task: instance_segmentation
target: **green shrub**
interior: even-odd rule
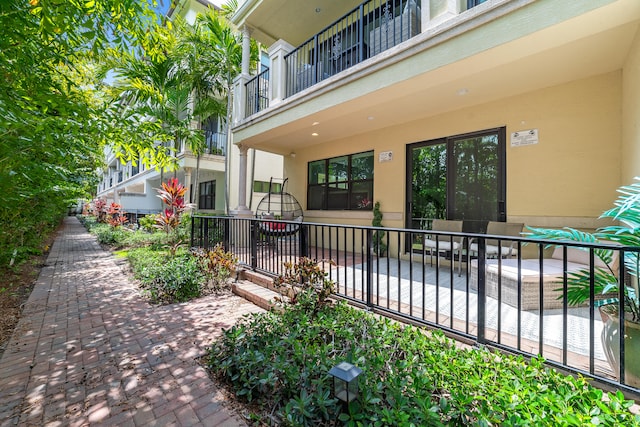
[[[95,234],[99,243],[102,244],[113,246],[118,248],[123,247],[123,243],[127,236],[126,236],[129,232],[121,228],[112,227],[107,224],[99,223],[91,228],[91,233]]]
[[[213,249],[207,250],[199,249],[193,250],[192,254],[196,259],[200,269],[206,277],[205,293],[212,292],[218,292],[230,286],[231,278],[233,273],[236,269],[237,262],[237,258],[232,252],[226,252],[221,244],[217,244]]]
[[[83,215],[76,215],[76,217],[87,230],[90,231],[98,222],[97,223],[97,219],[95,216]]]
[[[477,425],[530,426],[640,425],[640,418],[627,410],[633,403],[625,400],[621,393],[610,393],[603,399],[603,392],[589,385],[586,379],[566,376],[545,366],[542,359],[530,360],[491,352],[485,349],[461,349],[439,332],[428,333],[416,327],[405,326],[340,303],[334,306],[323,306],[314,316],[296,306],[286,308],[282,314],[266,313],[253,315],[225,332],[222,338],[213,344],[209,352],[209,369],[232,387],[238,397],[264,410],[257,418],[273,413],[281,425],[334,425],[336,419],[347,425],[398,426],[412,425],[447,426]],[[327,374],[331,367],[346,360],[363,369],[358,400],[351,403],[342,414],[341,405],[330,394],[332,381]]]
[[[128,255],[135,277],[140,281],[143,292],[155,303],[166,304],[186,301],[200,296],[205,277],[199,268],[196,260],[191,254],[184,252],[171,257],[167,251],[156,251],[149,248],[140,248],[129,251]]]
[[[144,231],[151,232],[159,232],[159,230],[155,227],[157,215],[155,214],[151,214],[138,218],[138,222],[140,226]]]
[[[298,309],[309,312],[312,316],[325,305],[329,303],[328,297],[334,292],[335,284],[328,277],[328,273],[324,270],[325,264],[330,267],[336,264],[331,261],[325,260],[319,261],[305,257],[300,257],[296,263],[288,262],[284,263],[285,270],[283,274],[275,278],[273,283],[276,288],[284,288],[284,294],[287,296],[289,304],[296,305]]]

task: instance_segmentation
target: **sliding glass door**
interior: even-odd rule
[[[430,229],[432,219],[457,219],[464,220],[464,232],[484,232],[488,221],[506,221],[505,150],[505,128],[495,129],[412,144],[407,147],[407,187],[408,191],[407,228]]]

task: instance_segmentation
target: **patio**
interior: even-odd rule
[[[373,248],[373,227],[302,223],[301,232],[286,236],[262,238],[255,219],[202,218],[195,218],[193,246],[210,247],[219,241],[235,253],[247,269],[273,276],[282,274],[284,262],[295,262],[300,255],[319,260],[331,260],[333,264],[325,267],[330,279],[336,283],[338,295],[378,313],[406,322],[443,330],[454,338],[470,344],[485,345],[528,357],[542,355],[552,367],[594,378],[608,385],[632,389],[618,382],[605,356],[601,342],[603,323],[596,308],[566,306],[556,303],[553,308],[547,308],[548,294],[542,310],[514,306],[513,301],[507,304],[501,292],[490,297],[486,286],[481,293],[471,285],[478,279],[469,277],[466,264],[462,262],[462,273],[458,275],[458,265],[453,266],[446,254],[439,255],[431,267],[429,255],[413,249],[411,258],[404,244],[424,234],[424,230],[385,229],[388,252],[383,256],[375,255]],[[546,241],[504,236],[502,240],[515,241],[522,246],[529,245],[526,251],[518,250],[519,256],[524,252],[542,254]],[[446,241],[460,235],[466,238],[486,239],[484,235],[443,232],[438,239]],[[522,282],[522,289],[533,284]]]

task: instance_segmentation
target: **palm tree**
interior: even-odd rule
[[[231,121],[233,80],[241,72],[242,56],[242,39],[227,20],[214,10],[205,15],[199,15],[194,26],[190,26],[180,17],[165,27],[157,26],[150,34],[144,55],[129,53],[114,55],[107,62],[107,67],[116,73],[115,94],[119,100],[126,100],[117,105],[119,112],[134,111],[133,117],[143,118],[160,125],[153,137],[157,141],[174,141],[174,150],[178,151],[180,144],[185,143],[198,157],[202,151],[204,139],[202,129],[195,129],[192,123],[197,119],[201,123],[210,117],[224,118],[228,128]],[[225,170],[225,210],[229,208],[228,180],[230,132],[227,132],[227,158]],[[252,65],[257,62],[257,47],[252,43]],[[158,147],[157,156],[163,156],[162,147]],[[197,171],[195,187],[197,188]]]
[[[209,31],[214,48],[209,59],[219,67],[221,82],[227,100],[226,113],[227,136],[226,149],[227,155],[225,169],[225,210],[228,214],[229,206],[229,159],[231,139],[230,125],[231,121],[233,100],[233,79],[241,72],[242,58],[242,40],[240,35],[234,31],[229,22],[221,17],[214,10],[204,15],[198,15],[197,23]]]
[[[151,137],[154,141],[173,142],[173,148],[168,151],[178,152],[183,143],[193,152],[197,154],[201,152],[203,147],[202,131],[192,125],[193,119],[200,116],[207,117],[213,114],[224,114],[224,105],[220,100],[220,93],[222,89],[216,67],[207,67],[199,61],[206,51],[204,42],[206,35],[189,25],[179,16],[173,23],[169,23],[166,27],[158,26],[148,35],[149,42],[142,55],[136,53],[128,52],[110,55],[105,62],[104,70],[111,70],[116,76],[112,91],[115,101],[115,110],[119,115],[128,114],[141,121],[153,122],[159,125]],[[169,147],[163,146],[157,147],[155,155],[162,156],[168,154],[162,150]]]

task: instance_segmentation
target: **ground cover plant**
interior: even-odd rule
[[[133,229],[109,222],[107,216],[100,222],[97,216],[78,216],[86,228],[97,237],[98,242],[114,250],[118,250],[118,255],[128,259],[133,275],[138,281],[143,294],[154,304],[167,304],[183,302],[209,294],[229,291],[233,275],[236,270],[237,259],[232,253],[225,251],[220,244],[209,250],[188,250],[180,245],[189,233],[189,215],[181,213],[176,221],[174,217],[171,229],[167,232],[166,227],[158,227],[157,215],[154,219],[153,227]]]
[[[447,425],[504,426],[582,426],[587,425],[640,426],[640,418],[628,410],[633,402],[625,400],[621,392],[604,395],[602,390],[592,387],[586,379],[566,376],[545,366],[542,359],[527,360],[479,348],[461,349],[441,333],[404,325],[349,306],[343,302],[310,307],[309,302],[317,299],[318,287],[306,286],[304,292],[310,295],[296,297],[301,303],[286,305],[281,313],[272,312],[253,315],[226,331],[221,339],[213,343],[208,354],[208,366],[213,375],[231,388],[239,399],[255,408],[252,417],[257,423],[279,425],[302,425],[443,426]],[[332,381],[327,372],[341,361],[347,361],[363,369],[359,390],[360,396],[345,408],[331,394]]]
[[[196,258],[185,250],[172,254],[165,250],[154,250],[150,248],[138,248],[128,252],[127,257],[131,264],[134,275],[139,281],[144,294],[154,303],[166,304],[186,301],[201,296],[203,286],[205,282],[205,275],[199,267]]]

